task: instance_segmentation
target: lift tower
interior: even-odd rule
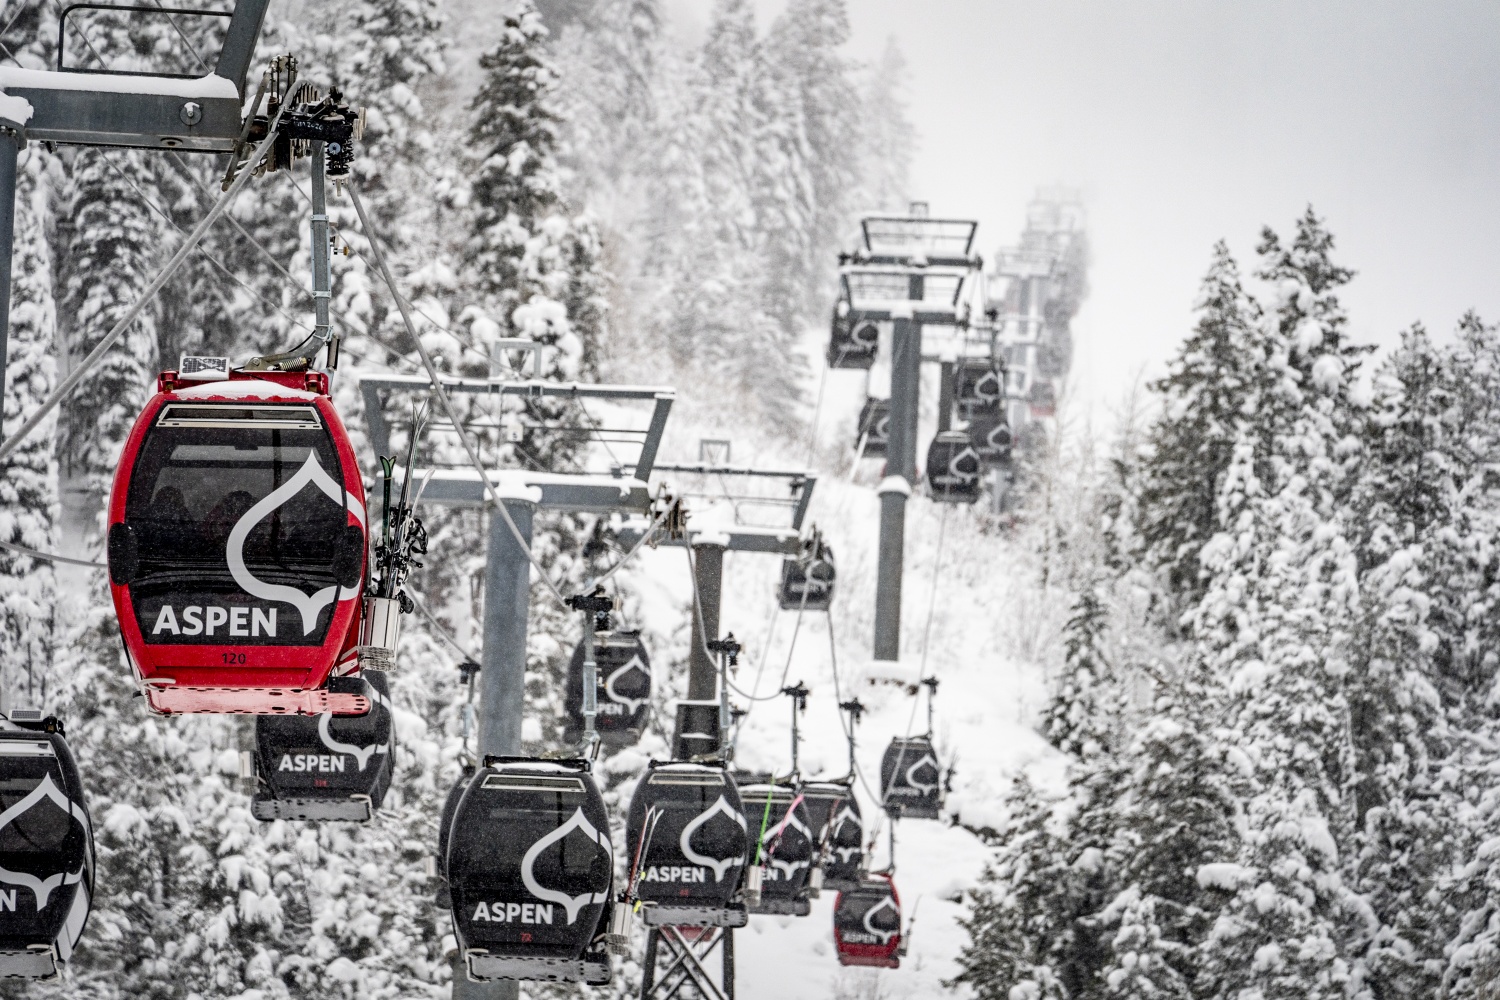
[[[840,258],[840,298],[835,310],[839,320],[854,327],[866,321],[889,326],[889,378],[890,428],[885,471],[878,490],[881,503],[874,645],[874,658],[882,662],[900,659],[900,626],[906,501],[917,481],[917,447],[923,326],[959,326],[969,320],[963,296],[968,278],[979,273],[984,261],[972,251],[976,221],[929,218],[923,203],[916,203],[908,216],[869,216],[861,221],[861,246]],[[872,370],[871,392],[878,393],[878,374]],[[881,336],[883,354],[887,337]]]
[[[493,376],[489,378],[446,377],[440,380],[446,393],[488,396],[499,398],[596,400],[612,404],[651,403],[650,418],[646,428],[552,428],[560,433],[640,446],[632,477],[619,468],[596,474],[508,468],[488,471],[489,487],[475,468],[413,469],[413,503],[485,508],[496,494],[518,531],[513,534],[502,511],[491,509],[485,573],[478,744],[478,757],[521,755],[531,566],[529,552],[536,512],[644,513],[652,506],[647,484],[675,394],[670,388],[598,385]],[[360,385],[376,454],[391,454],[391,430],[381,395],[424,393],[432,386],[426,376],[382,375],[361,377]],[[455,966],[454,1000],[513,1000],[519,995],[516,982],[474,982],[467,979],[461,961]],[[538,352],[540,346],[528,341],[508,340],[496,345],[505,349]],[[442,433],[444,425],[437,422],[432,429]]]
[[[738,494],[727,486],[715,493],[678,492],[676,496],[709,500],[733,513],[722,517],[711,506],[694,517],[690,511],[686,530],[660,543],[688,548],[693,554],[695,594],[687,698],[678,701],[673,760],[701,759],[722,754],[727,690],[720,686],[720,669],[713,656],[725,647],[719,638],[725,552],[755,552],[796,559],[804,550],[803,526],[817,478],[805,471],[763,469],[711,461],[656,465],[655,472],[710,478],[721,483],[757,481],[786,484],[784,497],[768,497],[747,492]],[[687,937],[676,927],[651,927],[648,935],[640,1000],[661,1000],[680,995],[688,984],[707,1000],[733,1000],[735,975],[732,927],[705,927],[697,937]],[[789,525],[780,526],[741,523],[741,512],[758,505],[789,509]],[[636,544],[648,526],[644,521],[626,522],[619,537],[626,546]],[[720,954],[720,981],[715,982],[706,964],[716,949]]]

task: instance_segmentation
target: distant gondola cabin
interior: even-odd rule
[[[945,777],[930,738],[925,736],[895,738],[886,749],[881,765],[881,792],[887,813],[900,818],[936,819],[941,815]]]
[[[233,373],[225,380],[186,384],[167,371],[128,436],[116,474],[109,511],[108,556],[112,595],[127,654],[150,707],[156,712],[235,712],[261,714],[361,713],[369,704],[362,696],[329,694],[324,687],[331,673],[354,666],[365,565],[366,516],[362,478],[349,438],[329,398],[327,376],[320,373]]]
[[[827,611],[831,607],[836,579],[836,568],[831,548],[820,541],[812,551],[804,550],[801,555],[783,560],[778,597],[780,609],[790,611]]]
[[[836,890],[857,885],[862,874],[864,830],[859,805],[850,785],[836,782],[817,782],[804,785],[801,789],[808,812],[810,826],[823,873],[824,888]]]
[[[902,943],[902,917],[899,898],[890,875],[866,876],[856,887],[841,891],[835,904],[834,927],[836,949],[840,965],[898,969]]]
[[[829,367],[836,369],[868,369],[872,367],[878,353],[879,337],[879,327],[874,321],[857,319],[848,314],[841,315],[835,311],[830,328],[830,340],[827,355]]]
[[[751,908],[752,913],[804,916],[811,912],[807,888],[815,847],[806,805],[794,787],[762,780],[752,780],[740,786],[747,821],[753,829],[749,851],[753,862],[757,860],[763,872],[760,904]]]
[[[979,455],[971,445],[968,433],[960,431],[946,431],[938,433],[929,447],[926,460],[926,479],[931,497],[935,501],[953,503],[973,503],[980,497],[983,466]]]
[[[888,399],[870,397],[866,399],[859,416],[857,428],[857,440],[862,449],[859,453],[861,457],[878,457],[886,455],[890,438],[890,403]]]
[[[605,744],[614,747],[631,745],[638,741],[649,714],[652,685],[650,657],[638,632],[596,632],[594,647],[597,693],[596,730]],[[575,648],[568,670],[565,706],[566,714],[564,739],[570,743],[580,742],[584,730],[583,699],[584,646],[581,641]]]

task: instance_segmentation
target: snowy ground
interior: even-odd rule
[[[1032,729],[1045,695],[1044,660],[1061,623],[1018,545],[996,534],[981,534],[971,510],[949,510],[935,603],[933,566],[943,514],[940,506],[915,497],[908,508],[902,666],[915,678],[921,666],[929,603],[934,608],[925,670],[940,679],[935,732],[945,761],[958,767],[948,809],[969,826],[999,828],[1002,797],[1018,769],[1047,785],[1061,780],[1061,760]],[[899,685],[868,680],[873,623],[879,463],[867,460],[853,476],[821,471],[810,518],[833,544],[840,574],[832,615],[806,613],[798,630],[796,612],[775,612],[776,557],[730,553],[725,564],[723,626],[745,644],[737,685],[761,696],[802,680],[812,691],[802,725],[801,770],[805,777],[839,777],[847,769],[847,752],[837,714],[838,695],[858,697],[870,708],[859,731],[860,796],[868,830],[881,821],[875,865],[887,863],[887,834],[868,788],[878,785],[880,756],[891,737],[925,730],[925,705]],[[907,917],[917,915],[910,953],[898,971],[841,969],[832,944],[832,892],[816,902],[809,918],[755,917],[736,940],[739,995],[795,1000],[841,997],[903,998],[935,995],[958,970],[956,959],[963,944],[961,892],[975,883],[989,854],[982,841],[953,823],[906,820],[897,827],[897,883]],[[691,588],[682,549],[645,551],[629,574],[641,597],[641,625],[684,649]],[[662,458],[697,457],[697,437],[735,437],[733,463],[797,468],[805,457],[801,446],[782,441],[754,442],[685,406],[672,417],[677,429]],[[754,703],[739,741],[738,765],[784,773],[790,765],[790,707],[786,698]],[[851,431],[858,376],[832,376],[816,465],[838,465],[842,436]],[[838,684],[830,655],[829,625],[837,642]]]

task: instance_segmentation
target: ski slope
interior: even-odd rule
[[[736,936],[737,988],[742,996],[798,1000],[837,997],[923,997],[946,993],[942,982],[958,974],[957,957],[967,938],[958,922],[967,911],[961,894],[976,884],[990,853],[982,841],[963,827],[1000,829],[1004,798],[1013,776],[1023,769],[1044,786],[1062,781],[1062,759],[1033,730],[1046,693],[1045,663],[1063,619],[1035,584],[1037,575],[1022,546],[997,529],[981,531],[979,511],[943,508],[915,495],[908,507],[901,671],[915,680],[924,671],[942,682],[936,700],[935,736],[944,764],[956,763],[947,822],[904,820],[896,828],[896,879],[907,921],[916,916],[908,954],[899,970],[844,969],[837,964],[832,935],[833,892],[824,893],[808,918],[757,916]],[[805,683],[811,692],[801,727],[800,768],[804,778],[837,778],[847,771],[847,748],[836,704],[857,696],[867,707],[858,738],[859,795],[868,833],[878,843],[870,867],[881,868],[889,861],[889,828],[874,799],[882,754],[891,737],[926,731],[926,698],[912,696],[905,685],[870,678],[880,462],[866,459],[850,478],[843,442],[852,433],[853,411],[833,376],[814,465],[845,466],[842,473],[821,468],[808,521],[822,529],[838,560],[838,585],[830,614],[777,611],[778,557],[726,552],[721,627],[744,643],[734,685],[754,697],[737,742],[737,767],[787,773],[790,761],[791,699],[774,695],[785,684]],[[664,547],[644,550],[627,573],[639,604],[632,611],[666,660],[686,659],[692,588],[684,549]],[[675,412],[663,456],[696,458],[698,437],[734,440],[733,464],[786,469],[803,466],[805,444],[760,438],[688,403]]]

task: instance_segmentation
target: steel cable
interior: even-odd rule
[[[167,263],[111,330],[32,414],[18,431],[0,445],[0,463],[8,458],[54,408],[75,389],[89,371],[98,363],[166,283],[177,271],[214,223],[238,195],[253,174],[251,167],[258,162],[278,136],[279,112],[277,119],[273,121],[266,137],[253,151],[246,167],[189,235]]]

